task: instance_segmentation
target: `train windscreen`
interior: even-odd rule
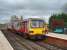
[[[44,21],[42,20],[32,20],[31,25],[31,27],[36,28],[34,27],[40,28],[44,27]]]

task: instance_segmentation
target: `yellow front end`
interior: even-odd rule
[[[34,36],[39,35],[45,35],[46,33],[46,27],[44,27],[44,20],[40,19],[30,19],[29,22],[29,26],[28,30],[29,28],[28,32],[29,30],[29,35],[36,35]]]
[[[29,30],[29,34],[32,35],[45,35],[46,33],[44,28],[32,28]]]

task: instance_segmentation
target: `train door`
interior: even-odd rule
[[[28,28],[27,25],[27,21],[24,21],[23,24],[24,33],[28,33],[28,29],[26,28]]]
[[[20,23],[19,22],[15,22],[14,25],[13,25],[15,30],[18,31],[20,28]]]

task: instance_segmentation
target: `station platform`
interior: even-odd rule
[[[48,32],[50,33],[46,34],[48,36],[57,38],[65,40],[67,40],[67,34],[63,34],[55,33]]]
[[[67,35],[66,34],[62,34],[54,33],[49,32],[49,33],[45,35],[48,37],[47,40],[48,38],[47,43],[48,43],[59,47],[67,49]]]
[[[12,46],[10,44],[2,32],[1,30],[0,33],[0,50],[13,50]]]

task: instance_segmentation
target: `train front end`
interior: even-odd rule
[[[44,24],[45,23],[44,20],[40,19],[31,19],[29,23],[30,23],[29,26],[29,35],[32,35],[30,37],[33,39],[42,39],[46,37],[45,34],[48,32]]]

